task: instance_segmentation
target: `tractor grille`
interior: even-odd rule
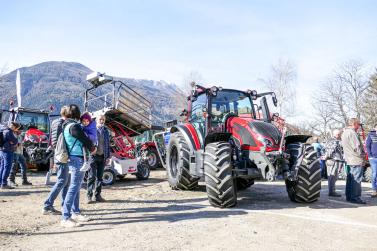
[[[258,121],[252,121],[254,122],[249,122],[249,126],[256,132],[261,135],[264,136],[268,137],[274,140],[275,144],[279,144],[282,135],[281,134],[281,133],[277,127],[269,123]]]

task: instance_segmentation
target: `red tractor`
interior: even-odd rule
[[[182,113],[187,118],[185,123],[173,126],[170,130],[170,138],[166,150],[166,165],[168,180],[172,189],[188,190],[196,188],[200,179],[204,178],[208,198],[211,205],[222,208],[235,206],[237,202],[237,190],[245,189],[252,185],[256,179],[267,179],[278,177],[284,177],[289,198],[293,201],[310,203],[319,200],[321,185],[320,165],[313,147],[305,143],[310,136],[304,135],[291,135],[287,136],[284,128],[280,129],[272,122],[278,115],[271,116],[268,105],[267,96],[272,96],[273,105],[277,106],[277,100],[274,92],[259,94],[255,91],[242,91],[215,87],[207,88],[194,84],[192,93],[188,98],[190,108]],[[259,101],[259,105],[255,102]]]

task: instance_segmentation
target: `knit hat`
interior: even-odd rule
[[[81,116],[80,121],[84,120],[82,119],[87,119],[88,121],[92,121],[91,115],[89,113],[85,113]]]

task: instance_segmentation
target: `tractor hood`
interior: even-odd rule
[[[38,129],[34,128],[29,128],[25,133],[24,141],[29,141],[33,143],[48,142],[48,135],[42,131]]]
[[[233,137],[241,147],[242,149],[249,150],[257,151],[261,149],[261,147],[266,147],[266,151],[275,151],[279,150],[279,146],[281,139],[282,135],[278,128],[275,125],[261,121],[255,120],[248,118],[233,117],[227,120],[227,130],[231,133]]]

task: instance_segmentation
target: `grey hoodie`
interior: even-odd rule
[[[345,159],[347,164],[352,166],[363,165],[364,159],[364,151],[358,135],[354,129],[352,128],[346,128],[342,135],[342,144],[344,152],[344,157]]]

